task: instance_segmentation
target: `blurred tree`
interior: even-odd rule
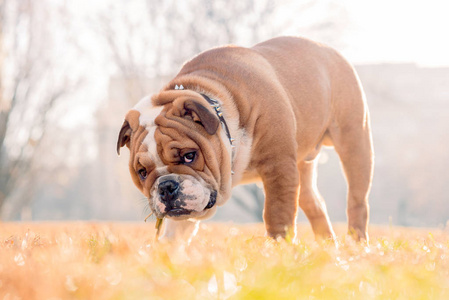
[[[1,66],[0,81],[1,85],[0,102],[0,212],[2,211],[7,200],[16,211],[28,205],[35,190],[37,181],[43,177],[39,172],[45,151],[42,143],[55,117],[52,110],[60,100],[80,82],[68,76],[63,69],[64,64],[58,61],[58,53],[54,51],[58,40],[51,21],[55,13],[62,14],[63,10],[56,11],[51,9],[46,1],[37,2],[29,0],[12,1],[4,0],[0,2],[0,42]]]
[[[207,49],[226,44],[235,44],[243,46],[250,46],[267,39],[284,34],[304,35],[332,42],[340,40],[347,18],[345,11],[341,5],[328,3],[327,1],[312,0],[297,2],[290,0],[253,0],[249,1],[229,0],[192,0],[184,2],[157,0],[139,0],[130,2],[122,1],[109,4],[107,9],[100,11],[91,21],[99,39],[105,42],[116,70],[116,75],[126,79],[135,79],[141,77],[152,78],[162,76],[173,75],[186,60]]]

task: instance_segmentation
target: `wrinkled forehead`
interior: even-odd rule
[[[159,166],[162,166],[163,164],[158,155],[156,142],[154,136],[156,128],[155,120],[162,110],[164,106],[152,106],[151,97],[145,97],[136,104],[128,113],[126,118],[134,132],[139,133],[134,135],[135,140],[134,143],[140,143],[140,145],[135,145],[135,150],[137,153],[140,149],[144,149],[148,152],[149,158]],[[147,147],[141,147],[142,145]]]

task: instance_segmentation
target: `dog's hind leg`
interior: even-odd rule
[[[336,151],[340,158],[348,186],[347,205],[348,227],[348,232],[357,240],[366,240],[368,243],[368,230],[369,210],[368,197],[371,185],[373,172],[374,158],[369,121],[369,113],[365,107],[363,119],[357,118],[352,119],[352,122],[345,121],[335,126],[329,127],[329,133]]]
[[[299,205],[306,215],[311,225],[317,239],[331,239],[335,240],[335,236],[328,216],[325,203],[318,191],[316,183],[317,179],[316,174],[316,165],[318,158],[311,161],[303,161],[298,164],[298,168],[300,177],[300,184]]]

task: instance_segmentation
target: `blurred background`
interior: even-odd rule
[[[275,36],[284,35],[304,36],[334,46],[355,65],[365,89],[371,113],[376,162],[371,198],[371,223],[411,226],[446,226],[449,216],[449,31],[448,4],[445,0],[408,1],[386,0],[371,1],[351,0],[336,1],[316,0],[191,0],[185,1],[163,0],[96,1],[26,0],[0,0],[0,220],[99,220],[142,221],[146,214],[146,201],[133,185],[128,172],[128,151],[122,151],[122,157],[116,156],[116,139],[125,114],[144,95],[156,92],[179,70],[185,60],[208,48],[231,43],[248,47]],[[319,174],[319,189],[324,198],[332,221],[346,221],[346,186],[338,160],[332,149],[325,149],[320,157]],[[232,199],[217,212],[214,221],[254,222],[262,221],[263,193],[257,185],[236,188]],[[301,211],[299,221],[307,221]]]

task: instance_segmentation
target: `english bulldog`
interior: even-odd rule
[[[261,180],[264,186],[265,200],[263,216],[267,234],[272,237],[285,237],[288,232],[296,233],[296,219],[299,205],[306,215],[317,238],[336,239],[328,216],[325,203],[317,190],[317,160],[322,146],[333,146],[338,153],[348,186],[347,204],[348,232],[357,239],[368,241],[367,229],[369,216],[368,196],[373,174],[373,151],[368,108],[362,86],[354,69],[337,51],[324,45],[300,37],[279,37],[258,44],[251,48],[232,46],[218,47],[202,53],[185,63],[178,74],[157,94],[143,99],[127,113],[118,137],[117,152],[125,145],[130,149],[129,167],[132,179],[137,187],[148,199],[150,208],[159,220],[168,218],[164,236],[171,237],[177,231],[195,231],[198,221],[212,216],[231,196],[232,186]]]

